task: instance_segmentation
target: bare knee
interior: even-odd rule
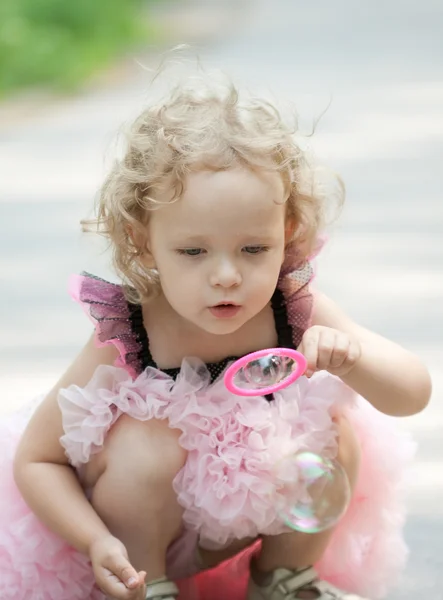
[[[181,431],[170,428],[166,420],[151,419],[147,421],[141,421],[123,414],[108,433],[102,451],[94,455],[81,473],[82,482],[85,487],[92,488],[106,471],[118,472],[125,477],[136,478],[148,478],[153,483],[164,481],[171,482],[186,461],[187,453],[180,445],[178,441]]]
[[[186,460],[187,453],[180,445],[178,440],[181,433],[179,430],[170,428],[166,420],[151,419],[147,421],[140,421],[124,415],[118,419],[108,436],[105,446],[108,466],[111,460],[116,463],[124,462],[125,468],[129,469],[149,466],[151,473],[156,476],[174,476],[182,467]]]
[[[352,489],[354,489],[358,477],[361,458],[361,450],[359,441],[347,418],[343,416],[339,416],[336,420],[338,428],[338,454],[337,459],[343,467],[346,472]]]

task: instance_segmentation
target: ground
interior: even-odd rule
[[[331,103],[309,142],[316,154],[344,177],[348,198],[341,220],[332,228],[329,243],[319,260],[317,283],[358,321],[418,353],[430,368],[434,383],[433,401],[425,412],[402,422],[420,444],[408,490],[409,517],[406,532],[411,549],[410,563],[400,587],[389,600],[443,599],[443,479],[442,475],[443,311],[443,183],[441,167],[443,156],[442,76],[443,4],[434,0],[357,4],[351,1],[304,3],[294,0],[266,0],[204,3],[192,1],[193,25],[187,26],[204,65],[221,67],[239,82],[298,107],[301,128],[308,133],[314,119]],[[79,349],[89,332],[89,323],[66,294],[68,274],[85,269],[107,276],[106,257],[98,254],[99,244],[80,234],[78,221],[89,213],[91,201],[104,173],[103,158],[115,130],[138,110],[147,97],[147,76],[135,63],[79,96],[61,101],[49,98],[10,113],[0,121],[0,263],[2,290],[0,299],[2,412],[8,412],[49,387]],[[142,58],[155,64],[152,51]]]

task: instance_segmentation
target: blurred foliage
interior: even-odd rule
[[[0,95],[19,88],[44,85],[63,90],[73,89],[99,68],[129,47],[142,42],[151,41],[155,33],[147,17],[146,0],[0,0]]]

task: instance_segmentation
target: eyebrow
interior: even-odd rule
[[[185,232],[179,232],[174,234],[174,238],[181,241],[185,241],[188,243],[196,243],[196,244],[204,242],[208,240],[211,236],[209,235],[193,234]]]
[[[212,234],[205,235],[199,234],[188,234],[184,233],[178,233],[174,235],[175,243],[198,244],[206,243],[209,240],[213,240],[215,236]],[[262,243],[271,242],[276,240],[277,236],[266,232],[239,232],[236,236],[237,238],[249,241],[256,241]]]

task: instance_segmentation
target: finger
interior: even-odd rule
[[[350,342],[349,337],[345,334],[340,334],[340,333],[336,335],[333,349],[330,361],[330,367],[337,368],[341,366],[347,359],[350,348]]]
[[[350,367],[355,365],[360,358],[361,354],[361,346],[359,342],[351,339],[347,355],[344,364]]]
[[[335,343],[336,332],[332,330],[323,330],[319,338],[318,347],[317,370],[325,370],[329,368],[331,364],[331,360],[334,347]]]
[[[144,571],[142,571],[138,573],[139,583],[139,587],[144,589],[144,588],[146,581],[146,577],[147,573]]]
[[[128,561],[122,557],[116,562],[115,569],[111,569],[118,578],[124,583],[127,588],[131,589],[135,589],[140,586],[140,582],[139,573],[132,567]]]
[[[134,588],[129,589],[128,588],[126,592],[128,600],[144,600],[146,591],[145,584],[146,574],[145,570],[138,573],[138,586]]]
[[[130,591],[139,589],[143,584],[143,579],[140,578],[140,574],[136,571],[125,557],[120,554],[109,556],[103,567],[104,576],[103,587],[106,586],[106,590],[111,596],[115,595],[116,598],[128,599],[132,597]]]
[[[135,600],[140,590],[140,586],[138,584],[136,588],[129,589],[119,577],[107,569],[102,569],[102,576],[96,579],[101,590],[105,593],[107,597],[111,597],[115,600]]]
[[[307,365],[305,373],[307,377],[311,377],[317,368],[318,350],[319,332],[315,328],[311,328],[306,331],[298,348],[298,352],[299,351],[306,357]]]

